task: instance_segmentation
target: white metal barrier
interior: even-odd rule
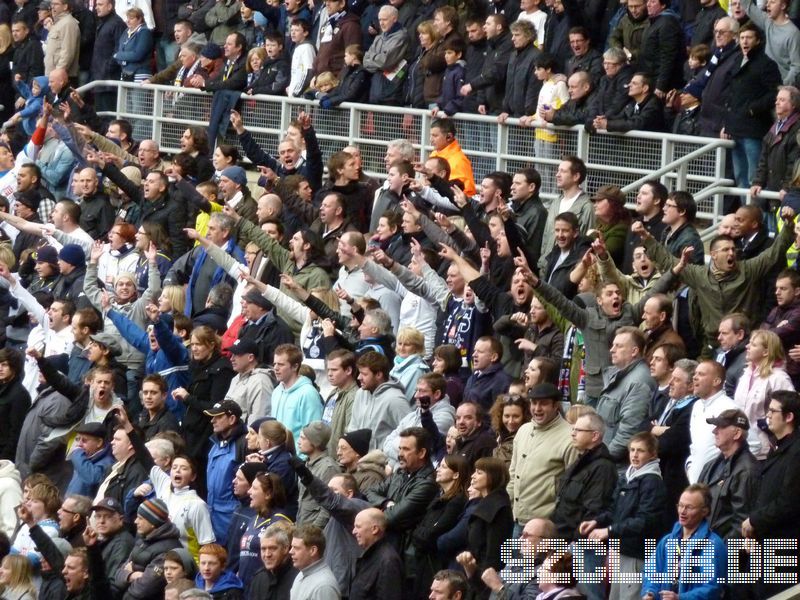
[[[517,118],[500,125],[494,117],[459,113],[455,117],[460,145],[472,162],[477,182],[490,171],[499,170],[512,172],[524,166],[535,166],[543,175],[542,197],[556,197],[554,175],[560,157],[574,154],[584,160],[588,169],[587,189],[592,190],[603,184],[619,185],[625,192],[635,191],[646,179],[659,178],[668,188],[689,191],[698,199],[698,217],[716,223],[721,213],[721,195],[717,188],[733,184],[724,178],[726,150],[734,145],[728,140],[636,131],[627,134],[587,133],[582,126],[567,128],[548,127],[558,135],[558,142],[538,144],[536,156],[533,129],[519,125]],[[426,110],[347,103],[336,109],[324,110],[315,101],[272,96],[242,96],[241,111],[245,125],[264,148],[273,153],[292,119],[302,110],[312,113],[319,141],[326,156],[350,144],[358,145],[362,153],[365,170],[372,175],[384,176],[383,159],[387,143],[392,139],[405,138],[413,143],[423,158],[430,152],[429,134],[433,116]],[[81,93],[103,85],[118,89],[116,116],[132,121],[136,139],[155,139],[165,152],[179,152],[179,138],[187,125],[207,126],[212,95],[199,90],[115,81],[94,81],[80,89]],[[236,137],[229,130],[226,141],[236,145]]]

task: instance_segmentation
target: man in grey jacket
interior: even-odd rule
[[[408,33],[398,21],[399,17],[398,9],[388,4],[380,8],[378,15],[378,20],[381,32],[374,40],[364,56],[363,63],[365,70],[373,74],[370,87],[369,102],[373,104],[386,104],[391,105],[400,104],[402,99],[403,84],[406,77],[406,57],[409,42]]]
[[[656,388],[656,383],[650,374],[649,367],[642,358],[646,341],[641,329],[631,326],[625,326],[617,329],[611,348],[611,366],[605,368],[602,373],[604,385],[599,398],[596,409],[606,424],[605,434],[603,440],[615,462],[625,465],[628,455],[627,445],[632,436],[640,430],[640,426],[646,419],[650,400]]]

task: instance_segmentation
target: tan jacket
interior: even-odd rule
[[[48,33],[44,59],[45,75],[49,75],[51,71],[57,68],[62,68],[66,69],[70,77],[78,77],[79,70],[80,31],[78,21],[68,12],[55,19]]]
[[[512,501],[515,520],[523,524],[534,518],[549,518],[555,507],[557,482],[566,469],[578,456],[578,452],[573,448],[571,438],[571,426],[559,415],[556,419],[541,427],[532,422],[522,425],[514,439],[512,457],[509,471],[510,479],[507,490]]]

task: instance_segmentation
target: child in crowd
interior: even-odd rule
[[[362,66],[363,52],[357,44],[346,46],[344,58],[345,66],[342,72],[341,81],[337,87],[320,98],[320,106],[325,109],[333,108],[344,102],[366,102],[369,88],[369,79],[368,74]]]
[[[447,65],[442,82],[441,95],[432,109],[432,115],[436,117],[451,116],[462,110],[463,97],[460,93],[460,89],[464,84],[466,63],[463,59],[465,44],[461,38],[456,37],[445,42],[444,47],[444,57]]]

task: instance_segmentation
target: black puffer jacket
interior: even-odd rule
[[[513,533],[514,521],[511,502],[505,489],[503,485],[479,501],[468,522],[468,548],[477,561],[477,572],[482,573],[489,567],[499,571],[503,564],[501,560],[500,551],[503,541],[511,538]],[[476,598],[488,598],[490,590],[481,583],[477,589]]]
[[[541,53],[531,43],[524,48],[511,53],[508,63],[506,78],[505,95],[502,106],[502,111],[513,117],[518,117],[535,114],[538,100],[538,95],[541,89],[541,82],[536,78],[531,76],[534,70],[534,62]]]
[[[734,63],[741,66],[733,69],[725,98],[726,115],[723,123],[726,133],[734,137],[761,139],[767,132],[772,122],[772,112],[775,100],[775,90],[781,83],[781,77],[777,64],[766,55],[763,43],[748,51],[746,64],[742,65],[743,55],[741,51],[734,56]]]
[[[639,59],[638,69],[649,74],[653,81],[651,91],[659,90],[667,92],[682,85],[683,81],[683,65],[685,58],[685,49],[683,29],[677,15],[670,10],[666,10],[650,20],[650,24],[643,38]]]
[[[22,425],[31,403],[30,395],[22,384],[19,375],[9,381],[0,385],[0,421],[3,425],[3,430],[0,436],[0,459],[15,460],[16,450],[20,436]]]
[[[163,576],[163,569],[164,555],[167,551],[181,547],[180,535],[175,525],[171,522],[167,522],[143,537],[137,536],[135,543],[130,555],[130,561],[134,572],[142,572],[142,576],[128,585],[128,578],[130,574],[124,565],[118,569],[116,576],[116,586],[120,589],[125,589],[123,600],[143,600],[162,597],[166,582]]]

